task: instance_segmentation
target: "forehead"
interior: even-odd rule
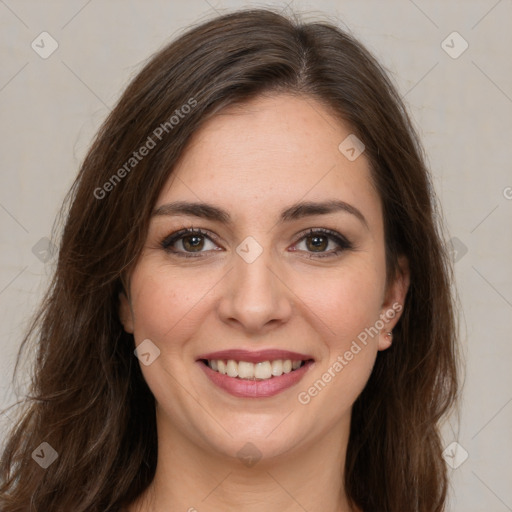
[[[313,98],[280,94],[271,96],[262,96],[243,104],[227,108],[206,121],[194,135],[162,191],[156,206],[175,199],[189,199],[222,204],[236,213],[256,209],[267,212],[281,210],[286,204],[304,200],[342,199],[365,207],[370,218],[380,213],[380,200],[371,180],[369,163],[363,154],[354,161],[348,159],[337,147],[351,134],[350,127],[330,114],[327,108]]]

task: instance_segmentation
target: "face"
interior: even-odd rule
[[[215,456],[235,456],[248,441],[266,458],[307,448],[329,433],[348,430],[352,405],[369,378],[378,351],[390,347],[391,339],[386,334],[398,322],[408,283],[406,273],[386,285],[383,221],[380,198],[371,181],[369,164],[364,153],[351,162],[337,147],[352,131],[312,98],[283,95],[262,97],[240,106],[228,108],[202,125],[158,197],[143,253],[130,277],[128,297],[122,294],[120,315],[126,330],[134,334],[136,345],[141,345],[143,374],[157,402],[157,424],[163,430]]]

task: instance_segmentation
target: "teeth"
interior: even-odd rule
[[[260,362],[253,365],[254,367],[254,377],[258,379],[268,379],[272,377],[272,371],[271,364],[268,360],[264,362]]]
[[[230,377],[237,377],[238,375],[238,364],[233,360],[228,360],[227,363],[227,375]]]
[[[209,365],[212,369],[217,371],[222,374],[226,374],[227,372],[226,367],[226,363],[222,360],[216,360],[218,361],[211,360],[213,361],[209,361]],[[214,367],[214,363],[217,367],[217,369],[215,368]]]
[[[249,362],[240,361],[238,364],[238,376],[242,379],[250,379],[254,378],[255,374],[255,365]]]
[[[303,362],[300,360],[288,360],[282,360],[266,361],[255,363],[231,360],[226,361],[222,360],[208,360],[208,365],[211,369],[220,373],[234,378],[237,377],[241,379],[252,380],[264,380],[280,376],[284,373],[288,373],[301,367]]]
[[[275,360],[277,361],[272,361],[271,366],[271,371],[273,376],[278,376],[282,375],[283,371],[283,364],[282,360]]]

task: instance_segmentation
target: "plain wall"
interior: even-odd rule
[[[444,430],[446,446],[457,440],[470,455],[458,469],[451,469],[453,487],[450,509],[457,512],[512,511],[512,373],[509,368],[512,362],[512,128],[512,4],[511,0],[454,1],[338,1],[318,0],[314,2],[290,2],[292,9],[325,16],[353,32],[386,66],[404,98],[422,138],[451,237],[455,237],[456,276],[461,305],[462,343],[468,361],[458,435],[456,420]],[[192,23],[210,18],[215,11],[258,5],[286,6],[286,2],[253,3],[215,0],[161,1],[48,1],[8,0],[0,2],[0,29],[2,64],[0,69],[1,149],[0,200],[1,249],[0,263],[0,408],[11,404],[16,397],[11,382],[16,354],[29,318],[41,298],[55,259],[42,262],[51,226],[95,132],[127,84],[148,57]],[[60,45],[52,55],[44,60],[30,45],[45,30]],[[459,57],[453,58],[463,47],[465,39],[469,46]],[[3,418],[4,429],[9,422],[8,415]],[[45,38],[46,52],[51,42]]]

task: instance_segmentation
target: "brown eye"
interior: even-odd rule
[[[306,244],[307,248],[314,252],[323,252],[328,247],[329,241],[328,237],[324,235],[310,235],[305,239],[307,240]]]
[[[310,258],[318,258],[338,256],[346,250],[353,249],[353,245],[346,237],[335,231],[328,230],[324,228],[311,229],[303,235],[295,245],[295,249],[308,254]]]
[[[200,251],[204,246],[204,237],[201,235],[189,235],[181,239],[183,247],[187,251],[193,252]]]
[[[199,229],[187,228],[171,234],[164,239],[161,243],[162,248],[171,253],[180,256],[200,256],[204,253],[214,250],[219,250],[219,247],[213,242],[211,237],[206,233]]]

